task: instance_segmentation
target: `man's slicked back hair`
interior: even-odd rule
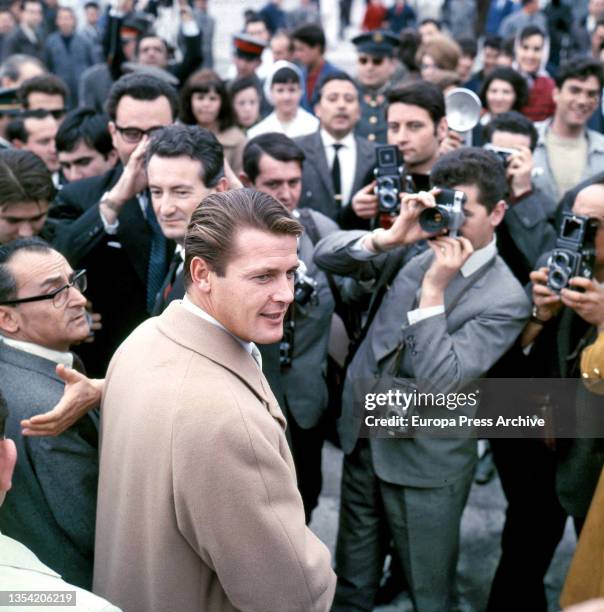
[[[238,232],[245,229],[254,229],[280,235],[300,236],[303,230],[302,226],[287,209],[284,205],[268,194],[252,189],[238,189],[212,194],[205,198],[196,209],[192,215],[185,239],[185,255],[184,278],[185,287],[189,287],[192,281],[190,273],[191,261],[196,257],[202,258],[218,276],[224,276],[230,259],[234,256],[237,236]]]
[[[262,155],[266,155],[278,161],[285,162],[296,161],[302,167],[305,157],[303,150],[290,138],[284,134],[280,133],[267,133],[258,136],[250,140],[246,145],[243,152],[243,170],[253,184],[260,173],[260,160]]]

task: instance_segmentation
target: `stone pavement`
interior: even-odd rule
[[[500,553],[499,544],[506,503],[499,481],[496,477],[487,485],[472,487],[469,500],[462,519],[461,548],[458,570],[459,612],[482,612],[485,608],[491,581],[495,571]],[[323,455],[323,468],[324,484],[319,506],[314,512],[311,528],[329,547],[333,554],[336,542],[342,454],[337,448],[327,442]],[[557,601],[575,545],[575,534],[569,520],[563,540],[559,546],[546,578],[550,612],[558,612]],[[412,612],[413,608],[408,597],[402,595],[392,605],[375,608],[380,612]]]

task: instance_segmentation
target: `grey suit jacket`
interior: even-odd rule
[[[472,282],[472,275],[466,278],[459,274],[451,281],[445,293],[445,308],[459,293],[460,299],[450,313],[430,317],[412,325],[408,324],[407,313],[414,309],[424,275],[432,262],[433,254],[431,250],[415,256],[397,274],[383,300],[371,325],[348,370],[344,390],[342,415],[339,425],[343,451],[350,454],[357,441],[363,413],[359,408],[364,393],[371,391],[377,381],[385,376],[384,361],[402,344],[403,350],[399,376],[416,380],[420,383],[428,381],[442,393],[459,392],[471,381],[482,376],[507,351],[521,331],[530,314],[530,304],[521,286],[499,256],[482,277],[465,292],[463,288]],[[474,440],[417,437],[406,439],[370,439],[375,472],[384,481],[400,485],[423,487],[444,486],[471,473],[476,456]],[[321,241],[317,248],[316,258],[319,265],[327,264],[332,270],[340,262],[343,269],[369,267],[368,263],[356,262],[349,249],[362,233],[358,232],[340,232]],[[374,257],[371,268],[377,271],[391,255]],[[424,416],[447,416],[443,409],[431,408],[422,412]]]
[[[13,479],[13,486],[0,510],[0,531],[25,545],[68,582],[90,590],[92,585],[93,556],[98,470],[98,412],[90,412],[58,437],[25,437],[21,435],[20,421],[52,408],[62,396],[64,384],[55,373],[55,363],[8,346],[0,340],[0,384],[7,401],[10,414],[7,424],[7,436],[16,442],[18,459]]]
[[[357,217],[352,210],[349,202],[339,210],[335,202],[332,181],[330,171],[319,131],[312,134],[296,138],[295,142],[302,148],[306,157],[303,167],[302,188],[302,196],[299,206],[314,209],[339,222],[342,227],[347,228],[360,227],[364,227],[364,222]],[[372,173],[375,163],[375,145],[364,138],[355,137],[357,148],[357,159],[353,184],[352,195],[371,181]],[[343,172],[350,169],[342,168]]]

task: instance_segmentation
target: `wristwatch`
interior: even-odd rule
[[[537,305],[533,305],[532,313],[530,318],[530,322],[543,326],[547,324],[550,320],[545,320],[538,317],[538,307]]]

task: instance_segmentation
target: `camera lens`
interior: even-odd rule
[[[569,254],[563,251],[556,251],[552,257],[552,265],[563,268],[565,267],[569,267],[571,262]]]
[[[423,230],[429,233],[436,233],[447,227],[448,227],[448,214],[442,207],[438,206],[437,207],[425,209],[420,215],[419,220],[420,225]]]
[[[569,278],[567,273],[563,270],[555,268],[550,271],[548,278],[548,285],[551,289],[555,291],[559,291],[567,286]]]

